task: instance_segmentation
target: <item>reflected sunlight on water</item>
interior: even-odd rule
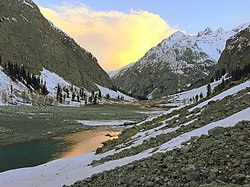
[[[120,133],[121,132],[114,132],[103,130],[89,130],[81,132],[80,132],[68,135],[62,138],[67,142],[72,143],[72,144],[71,148],[70,146],[67,152],[62,155],[59,156],[62,158],[67,158],[77,156],[82,154],[91,152],[96,150],[97,148],[102,146],[102,142],[109,140],[111,140],[117,138]]]

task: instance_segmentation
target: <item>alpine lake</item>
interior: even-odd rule
[[[39,165],[59,158],[64,158],[71,157],[90,152],[101,146],[103,142],[116,137],[127,125],[111,126],[90,126],[80,123],[81,120],[88,121],[105,121],[124,120],[137,122],[142,120],[149,116],[152,110],[124,104],[125,105],[101,105],[80,107],[60,107],[48,106],[44,107],[34,106],[4,106],[0,107],[0,172],[8,171],[8,170]]]

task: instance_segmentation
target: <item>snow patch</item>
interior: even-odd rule
[[[83,125],[92,126],[117,126],[124,125],[126,123],[134,123],[134,121],[128,120],[115,120],[109,121],[111,120],[105,121],[93,121],[83,120],[79,120],[76,122],[83,124]]]
[[[103,87],[97,84],[96,85],[101,92],[103,96],[109,95],[111,99],[112,98],[117,99],[119,95],[120,98],[121,96],[124,97],[124,100],[129,101],[136,101],[135,99],[124,94],[119,91],[114,91],[110,89]]]

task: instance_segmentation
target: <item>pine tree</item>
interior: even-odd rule
[[[97,104],[97,96],[95,95],[94,97],[93,104]]]
[[[203,99],[203,95],[201,91],[200,95],[200,99]]]
[[[88,98],[89,103],[92,103],[92,99],[93,100],[91,96]]]
[[[225,87],[225,82],[224,78],[222,79],[221,88],[224,89]]]
[[[98,93],[98,98],[101,99],[102,98],[102,94],[100,89]]]
[[[72,94],[72,101],[75,101],[75,98],[76,96],[74,91]]]
[[[207,97],[211,96],[212,92],[211,94],[211,87],[210,82],[207,86]]]
[[[57,99],[59,99],[62,92],[61,88],[59,83],[58,82],[57,89]]]
[[[189,99],[190,103],[192,103],[192,98]]]
[[[106,94],[106,99],[110,99],[110,95],[108,94]]]
[[[59,101],[61,104],[63,101],[63,97],[62,92],[60,92]]]
[[[195,97],[196,102],[200,101],[199,100],[199,96],[198,93]]]
[[[43,95],[47,95],[49,93],[47,89],[46,82],[47,81],[45,81],[41,89],[41,94]]]

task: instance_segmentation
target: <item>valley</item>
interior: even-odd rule
[[[123,7],[112,1],[99,3],[88,0],[84,1],[10,0],[1,0],[0,5],[0,187],[136,187],[250,187],[250,25],[248,11],[243,11],[247,6],[242,5],[241,10],[236,11],[238,4],[233,6],[238,16],[232,10],[220,2],[183,2],[177,6],[178,1],[153,3],[149,1],[127,2],[118,1]],[[205,13],[209,7],[206,3],[213,5],[212,14]],[[217,5],[223,5],[216,14]],[[222,11],[230,13],[223,17]],[[164,20],[171,15],[173,20]],[[180,7],[185,7],[185,11],[181,11]],[[189,15],[195,16],[189,21]],[[142,55],[133,61],[138,54]],[[180,19],[176,24],[174,20]]]

